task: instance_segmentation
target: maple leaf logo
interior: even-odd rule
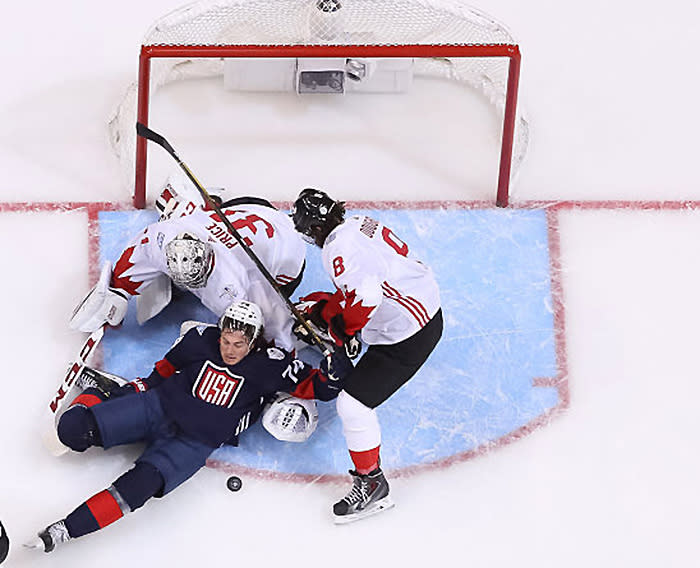
[[[128,276],[123,276],[127,271],[135,265],[130,259],[135,249],[135,245],[125,249],[115,265],[112,277],[111,286],[125,291],[133,296],[139,294],[138,289],[143,283],[142,281],[137,281],[133,280]]]
[[[351,336],[364,327],[369,320],[372,313],[377,306],[367,306],[363,305],[362,299],[356,302],[357,295],[355,290],[351,290],[345,293],[345,307],[342,312],[347,334]]]

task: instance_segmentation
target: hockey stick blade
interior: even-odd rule
[[[137,135],[158,144],[179,161],[180,161],[174,149],[166,139],[161,135],[152,130],[142,123],[137,121],[136,126]]]

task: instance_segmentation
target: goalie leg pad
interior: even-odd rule
[[[172,284],[170,278],[164,274],[161,274],[154,279],[144,288],[140,292],[136,298],[137,314],[137,320],[140,326],[161,312],[170,302],[172,298]]]
[[[318,411],[314,400],[296,398],[287,393],[278,393],[277,397],[271,404],[267,405],[263,413],[262,423],[264,428],[273,436],[279,440],[291,442],[302,442],[307,440],[316,429],[318,421]]]

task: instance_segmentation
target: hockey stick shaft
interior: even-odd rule
[[[296,320],[301,324],[326,357],[330,357],[331,353],[329,349],[291,301],[282,291],[279,285],[257,256],[245,242],[236,229],[207,191],[184,162],[180,158],[170,143],[161,135],[149,128],[141,122],[137,122],[136,127],[138,135],[157,144],[170,154],[194,185],[208,206],[217,214],[219,218],[244,251],[287,306]]]

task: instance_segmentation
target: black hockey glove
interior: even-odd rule
[[[329,326],[329,333],[335,344],[339,346],[342,345],[347,355],[350,359],[354,359],[358,357],[361,351],[361,343],[357,337],[358,334],[351,336],[346,333],[346,327],[342,313],[341,313],[334,316],[331,320]]]
[[[335,389],[342,390],[345,379],[354,368],[354,366],[343,350],[337,350],[328,358],[324,357],[321,361],[320,366],[321,371],[332,383],[331,387]]]
[[[361,351],[362,346],[360,340],[355,336],[353,337],[349,337],[344,343],[345,352],[349,358],[353,360],[357,358]]]
[[[117,398],[138,393],[135,387],[130,383],[126,383],[126,384],[116,387],[110,390],[109,393],[104,394],[105,398],[110,399]]]
[[[110,394],[110,396],[115,398],[127,395],[140,394],[148,390],[148,387],[141,378],[137,378],[132,381],[125,384],[113,390]]]

